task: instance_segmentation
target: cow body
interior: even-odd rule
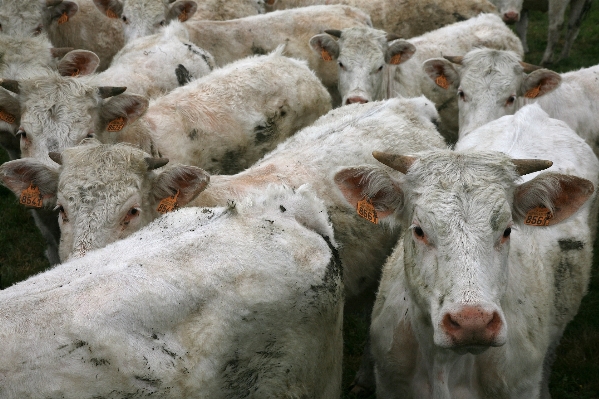
[[[309,66],[321,80],[333,97],[333,104],[339,104],[337,85],[337,72],[334,64],[325,62],[311,50],[308,43],[311,37],[328,29],[341,29],[349,27],[371,25],[370,17],[359,9],[346,6],[316,6],[295,10],[289,10],[226,21],[187,21],[186,26],[190,34],[190,41],[214,55],[217,65],[221,66],[254,54],[265,54],[275,50],[279,46],[285,43],[285,54],[291,57],[307,60]]]
[[[77,398],[158,396],[162,398],[297,397],[331,398],[340,396],[342,344],[342,294],[339,263],[335,256],[334,241],[324,206],[305,187],[292,194],[288,189],[273,187],[229,208],[181,210],[157,221],[128,239],[79,259],[61,265],[2,291],[0,310],[0,336],[3,342],[0,359],[0,395],[4,398]]]
[[[250,166],[268,151],[301,128],[310,124],[330,109],[330,97],[316,76],[307,67],[304,62],[284,57],[279,50],[269,55],[251,57],[215,71],[208,75],[151,102],[147,112],[137,121],[122,132],[114,133],[114,140],[136,144],[149,153],[166,157],[172,161],[198,166],[212,172],[234,173]],[[106,132],[99,136],[101,142],[111,142],[112,138]]]
[[[254,15],[263,14],[265,11],[265,7],[264,0],[207,0],[198,2],[197,10],[191,19],[200,20],[214,20],[221,21],[241,18]]]
[[[274,0],[266,3],[266,11],[279,10],[325,4],[340,4],[360,8],[370,16],[374,27],[388,32],[392,32],[403,38],[409,38],[422,35],[428,32],[456,22],[471,18],[481,13],[495,12],[495,8],[491,3],[485,0],[460,0],[444,1],[438,0],[414,1],[374,0],[370,1],[354,0]]]
[[[372,320],[371,337],[377,380],[377,395],[381,398],[408,398],[493,397],[528,398],[549,397],[548,382],[554,351],[566,325],[576,313],[587,288],[592,260],[593,234],[589,223],[597,214],[593,188],[599,177],[599,162],[588,146],[560,121],[552,120],[535,105],[486,125],[457,142],[456,153],[422,154],[399,183],[405,208],[394,211],[413,223],[385,265]],[[514,158],[553,159],[553,166],[545,173],[524,176],[524,183],[514,184],[519,178],[505,166]],[[553,206],[555,223],[548,227],[531,227],[529,209],[540,205]],[[559,195],[572,195],[566,202],[559,203]],[[483,150],[500,150],[506,154],[479,151]],[[559,212],[567,209],[565,219]]]
[[[457,101],[455,94],[441,89],[431,82],[422,68],[422,63],[429,58],[436,57],[456,51],[482,46],[500,49],[510,49],[522,54],[522,48],[519,40],[495,14],[484,14],[469,20],[456,23],[408,40],[401,40],[382,31],[366,28],[351,28],[343,30],[339,33],[340,38],[336,42],[327,35],[318,35],[311,39],[312,49],[321,54],[323,50],[338,62],[339,88],[343,103],[371,101],[394,96],[414,97],[424,95],[436,104],[441,117],[441,132],[453,143],[457,138],[458,125],[457,114]]]

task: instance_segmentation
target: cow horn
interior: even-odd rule
[[[46,5],[47,7],[56,6],[62,3],[64,1],[62,0],[46,0]]]
[[[324,31],[324,32],[330,35],[335,37],[340,38],[342,31],[340,30],[332,29],[328,29]]]
[[[51,48],[50,50],[52,57],[56,58],[60,58],[64,57],[67,53],[75,49],[71,47],[62,47],[60,48]]]
[[[463,60],[463,56],[442,56],[446,59],[451,62],[455,64],[461,65]]]
[[[534,159],[513,159],[512,161],[516,168],[516,170],[519,174],[521,176],[543,170],[548,168],[552,166],[553,162],[548,160]]]
[[[165,165],[169,162],[169,158],[159,158],[145,157],[144,159],[146,163],[148,166],[148,171],[150,171],[161,167]]]
[[[542,68],[543,67],[527,63],[521,61],[519,62],[522,67],[523,67],[523,71],[527,73],[529,73]]]
[[[0,86],[16,94],[20,94],[19,82],[15,80],[5,79],[0,79]]]
[[[404,174],[407,174],[408,170],[411,166],[417,159],[417,158],[409,156],[397,155],[385,153],[377,151],[373,151],[372,156],[380,162]]]
[[[48,155],[49,156],[51,160],[60,165],[62,165],[62,154],[58,152],[49,152]]]
[[[400,36],[394,33],[387,33],[386,38],[388,42],[390,42],[401,38]]]
[[[127,88],[125,87],[120,87],[104,86],[102,87],[98,87],[98,92],[101,98],[105,99],[114,96],[118,95],[124,92]]]

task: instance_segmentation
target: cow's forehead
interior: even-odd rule
[[[357,49],[363,52],[368,51],[376,51],[386,47],[386,32],[370,28],[362,27],[352,27],[344,30],[339,41],[341,54],[342,52]]]
[[[161,0],[128,0],[123,2],[123,13],[127,13],[132,15],[126,15],[129,17],[138,17],[152,13],[158,13],[162,14],[168,9],[166,3]],[[133,12],[135,14],[130,14]]]
[[[519,62],[519,58],[514,52],[485,49],[478,49],[467,53],[462,62],[462,82],[469,80],[493,80],[505,84],[505,80],[513,80],[522,76],[523,69]]]
[[[23,80],[20,84],[22,86],[21,95],[26,105],[34,105],[37,103],[52,103],[52,105],[70,104],[75,107],[80,104],[82,99],[86,97],[96,103],[100,102],[100,97],[96,95],[97,88],[85,84],[78,78],[63,77],[57,74],[36,78]]]

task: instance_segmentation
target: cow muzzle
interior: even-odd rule
[[[468,352],[479,352],[491,346],[500,346],[504,344],[506,339],[505,334],[505,324],[499,312],[495,310],[489,310],[479,306],[464,306],[454,311],[447,312],[443,316],[439,327],[446,339],[444,340],[449,345],[442,345],[445,347],[456,350],[465,350]]]
[[[502,17],[503,21],[507,24],[513,24],[519,21],[520,17],[520,13],[513,11],[509,11],[505,13],[504,13]]]

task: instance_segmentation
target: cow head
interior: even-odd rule
[[[167,25],[172,20],[178,20],[182,22],[188,20],[197,11],[197,5],[194,1],[174,0],[94,0],[96,7],[105,15],[110,18],[119,18],[123,24],[126,43],[137,38],[150,35],[158,32],[162,27]]]
[[[378,30],[366,27],[355,27],[342,30],[328,30],[326,34],[319,34],[310,39],[311,48],[322,57],[324,61],[337,61],[339,81],[338,86],[344,105],[357,102],[362,103],[386,98],[387,73],[386,68],[390,65],[397,65],[408,60],[416,51],[413,45],[404,40],[398,40],[397,36]]]
[[[0,31],[13,37],[25,37],[36,36],[46,31],[51,24],[61,24],[66,22],[77,13],[78,7],[76,3],[72,1],[60,0],[35,0],[31,1],[15,0],[4,0],[0,2]]]
[[[546,94],[558,87],[561,82],[561,77],[557,73],[521,62],[514,52],[486,49],[476,49],[469,52],[464,57],[446,57],[442,59],[428,59],[423,66],[425,72],[439,87],[449,90],[456,90],[458,97],[460,137],[485,124],[506,115],[514,114],[518,107],[520,97],[535,98]]]
[[[42,161],[51,162],[47,154],[53,151],[59,152],[80,142],[86,138],[94,136],[96,132],[104,131],[108,125],[117,118],[123,126],[135,121],[147,108],[149,102],[144,96],[121,94],[127,88],[111,87],[96,87],[85,84],[80,78],[66,77],[54,73],[49,75],[20,81],[3,80],[0,85],[4,88],[18,95],[12,100],[19,103],[20,119],[17,134],[20,140],[21,153],[23,157],[34,157]],[[86,73],[95,68],[87,68],[88,63],[78,64],[79,57],[65,57],[68,61],[58,68],[67,73]]]
[[[208,185],[209,175],[201,169],[193,166],[175,165],[164,167],[169,159],[153,158],[142,151],[126,144],[104,145],[93,139],[88,139],[78,146],[67,149],[61,153],[52,153],[51,157],[61,166],[48,166],[34,159],[22,159],[5,163],[0,168],[1,181],[18,196],[31,185],[38,187],[46,205],[54,205],[59,212],[58,219],[61,231],[61,239],[59,249],[61,260],[82,256],[89,250],[100,248],[129,235],[146,225],[163,213],[185,205],[199,194]]]
[[[517,22],[520,20],[523,3],[523,0],[494,0],[490,2],[492,2],[497,8],[503,20],[507,24],[512,24]]]
[[[435,345],[461,352],[477,353],[491,346],[499,346],[505,343],[508,326],[501,306],[508,281],[508,256],[511,240],[526,240],[526,230],[519,234],[511,234],[514,227],[524,230],[559,223],[577,211],[591,195],[594,189],[592,182],[577,177],[552,173],[542,173],[527,182],[519,184],[520,175],[545,169],[551,165],[550,161],[530,160],[513,160],[504,154],[496,152],[469,152],[435,151],[415,157],[375,153],[376,158],[402,173],[398,178],[392,178],[385,171],[372,167],[351,168],[338,171],[335,180],[343,195],[353,207],[358,206],[358,201],[368,199],[382,220],[393,216],[409,226],[404,237],[404,268],[407,287],[416,306],[412,317],[422,320],[420,333],[431,338]]]

